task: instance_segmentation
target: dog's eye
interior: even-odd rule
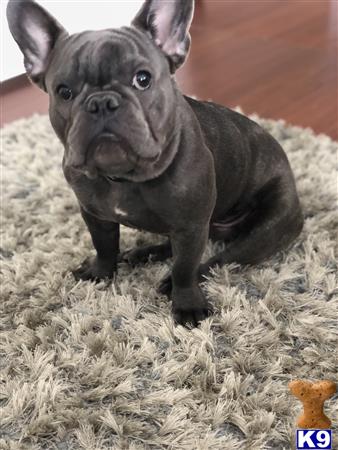
[[[133,79],[133,84],[132,82],[133,87],[134,87],[139,90],[144,90],[148,88],[149,88],[151,81],[151,74],[147,71],[144,70],[137,72]]]
[[[72,99],[73,98],[73,94],[71,89],[64,85],[60,85],[59,87],[58,85],[57,91],[58,95],[65,101],[68,101]]]

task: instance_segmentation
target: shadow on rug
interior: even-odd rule
[[[24,449],[92,450],[107,449],[253,449],[289,449],[293,446],[295,418],[302,406],[288,391],[287,384],[292,378],[335,379],[336,371],[335,362],[337,338],[337,264],[334,253],[338,223],[336,210],[337,182],[337,144],[324,135],[316,136],[309,130],[288,126],[283,122],[254,118],[277,138],[286,151],[294,171],[306,219],[304,230],[291,249],[254,268],[232,265],[216,270],[204,286],[215,307],[215,315],[193,331],[173,326],[168,299],[157,295],[156,287],[170,263],[150,263],[135,269],[121,264],[117,283],[108,287],[103,283],[75,282],[68,269],[75,267],[93,251],[90,237],[80,216],[75,197],[65,181],[61,169],[62,149],[49,124],[47,117],[36,116],[7,125],[3,130],[3,181],[1,269],[1,336],[0,449]],[[139,243],[153,242],[157,237],[123,228],[121,246],[128,249]],[[326,412],[334,420],[336,397],[327,402]],[[216,250],[209,245],[205,258]]]

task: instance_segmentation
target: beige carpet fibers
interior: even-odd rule
[[[291,249],[256,267],[229,266],[216,270],[205,284],[205,290],[215,306],[215,315],[194,331],[174,326],[170,314],[170,302],[156,293],[156,287],[170,264],[149,263],[134,269],[122,264],[116,285],[75,282],[69,270],[75,267],[93,251],[89,235],[80,216],[75,197],[64,180],[61,169],[62,149],[53,133],[46,117],[34,117],[11,124],[3,130],[3,183],[1,263],[1,338],[0,449],[22,449],[95,450],[102,449],[253,449],[289,449],[293,447],[294,421],[302,405],[288,393],[287,382],[298,377],[313,380],[336,378],[337,263],[334,253],[337,228],[337,145],[325,136],[279,122],[257,119],[284,145],[294,170],[306,218],[304,230]],[[122,228],[122,249],[157,240],[157,237]],[[336,397],[327,402],[326,411],[336,423]],[[210,245],[206,254],[211,255],[216,249]]]

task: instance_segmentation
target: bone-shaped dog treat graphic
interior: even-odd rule
[[[289,388],[293,395],[299,399],[303,404],[304,412],[297,418],[297,427],[305,429],[328,429],[331,425],[330,419],[324,414],[323,410],[324,402],[332,396],[336,391],[336,383],[327,380],[313,383],[308,381],[300,380],[295,380],[289,383]]]

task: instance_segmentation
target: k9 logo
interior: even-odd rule
[[[331,430],[317,430],[299,429],[295,431],[297,432],[296,436],[297,450],[310,449],[332,449],[332,437]]]

